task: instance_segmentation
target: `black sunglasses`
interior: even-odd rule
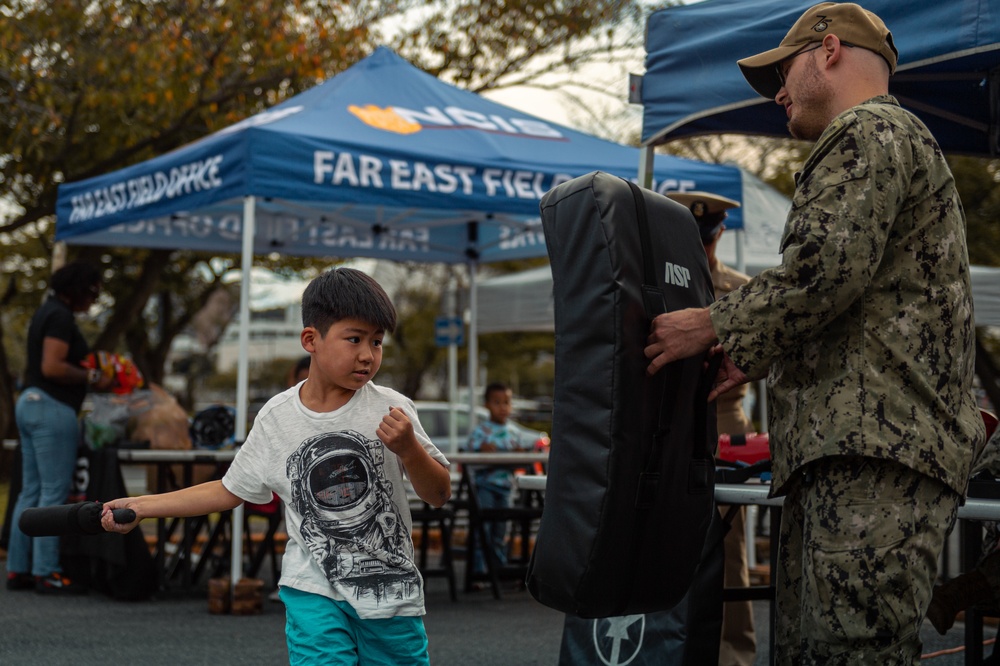
[[[778,79],[781,86],[785,85],[786,70],[784,68],[785,63],[789,63],[798,56],[820,48],[822,46],[822,42],[820,42],[811,47],[802,49],[775,64]]]
[[[820,42],[814,46],[807,48],[805,48],[780,61],[775,65],[778,79],[782,88],[785,84],[785,78],[787,73],[783,67],[784,63],[789,62],[797,56],[817,49],[821,47],[824,43]],[[843,47],[854,48],[854,44],[842,40],[840,43]]]

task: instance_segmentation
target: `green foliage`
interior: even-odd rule
[[[222,3],[188,0],[37,3],[30,0],[9,2],[0,25],[0,104],[6,111],[0,120],[1,194],[11,196],[25,211],[7,230],[52,214],[57,183],[93,176],[158,155],[243,118],[308,87],[363,55],[371,47],[364,24],[343,24],[343,3],[251,2]]]
[[[812,148],[812,144],[795,140],[737,135],[714,135],[685,138],[673,141],[665,146],[664,151],[680,156],[712,163],[733,163],[756,175],[790,198],[795,189],[794,174],[801,169]],[[970,260],[972,264],[1000,267],[1000,161],[953,155],[948,157],[966,214]]]
[[[967,219],[967,228],[970,259],[973,264],[993,266],[1000,266],[1000,183],[1000,160],[988,160],[968,157],[952,156],[949,160],[960,194]]]
[[[482,2],[474,0],[459,0],[450,2],[425,2],[418,27],[402,31],[397,42],[401,51],[411,56],[422,68],[441,79],[476,92],[527,82],[542,72],[575,67],[623,45],[618,39],[632,39],[642,19],[641,3],[628,0],[531,0],[524,2]],[[537,64],[540,56],[548,60],[540,70]],[[589,40],[581,42],[580,36],[590,36]]]
[[[398,317],[396,330],[386,338],[381,369],[377,381],[413,398],[440,398],[427,385],[447,386],[447,349],[436,347],[434,325],[436,317],[445,312],[445,295],[448,285],[454,285],[457,291],[464,282],[464,271],[458,267],[407,262],[394,263],[392,275],[376,275],[386,289],[397,310]],[[466,356],[464,349],[459,352],[463,362]]]
[[[250,373],[250,382],[253,387],[253,394],[250,399],[266,399],[288,388],[290,373],[299,359],[299,355],[293,358],[275,358],[255,364]],[[205,379],[205,388],[214,391],[222,391],[231,390],[236,384],[236,372],[235,368],[229,371],[213,373]]]
[[[528,397],[549,396],[553,395],[554,371],[555,337],[553,333],[493,333],[480,336],[479,347],[487,369],[487,381],[501,381],[510,385],[517,397]]]
[[[687,137],[665,144],[664,151],[678,156],[715,164],[734,164],[753,174],[790,198],[794,190],[794,174],[800,169],[811,149],[812,144],[790,139],[729,134]]]

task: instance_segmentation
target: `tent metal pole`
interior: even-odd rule
[[[638,169],[638,185],[648,189],[652,189],[652,182],[654,158],[654,147],[647,145],[640,146],[639,156],[640,154]]]
[[[735,267],[739,272],[746,273],[745,248],[744,244],[746,235],[749,197],[748,194],[748,180],[747,175],[742,168],[739,170],[741,187],[741,196],[743,220],[742,229],[735,229],[736,235],[735,239],[736,263]]]
[[[449,403],[448,418],[449,451],[457,451],[460,446],[458,439],[456,412],[455,408],[457,403],[458,385],[457,345],[451,341],[448,346],[448,399]],[[457,287],[453,276],[449,281],[447,292],[447,304],[446,313],[449,318],[455,318],[457,314]]]
[[[255,207],[256,197],[247,195],[244,199],[242,242],[240,299],[240,322],[238,343],[239,347],[238,360],[235,438],[241,444],[246,438],[247,430],[249,373],[248,368],[249,327],[250,323],[250,279],[253,263],[253,244],[255,233]],[[242,578],[242,563],[243,523],[244,507],[242,503],[232,511],[231,538],[231,574],[230,597],[234,599],[237,582]]]
[[[743,229],[736,229],[735,234],[736,270],[746,274],[745,247],[745,228]]]
[[[470,260],[468,264],[469,278],[469,305],[470,315],[468,349],[469,420],[471,433],[477,424],[476,413],[476,398],[475,391],[477,383],[478,367],[478,330],[477,323],[478,303],[476,278],[477,264],[475,260]]]

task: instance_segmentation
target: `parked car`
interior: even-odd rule
[[[456,440],[453,447],[449,437],[449,402],[415,401],[419,419],[422,425],[434,444],[446,455],[465,448],[471,431],[468,404],[454,404],[457,430]],[[547,446],[548,440],[546,433],[529,428],[512,420],[508,422],[525,435],[524,439],[533,446],[542,439]],[[489,414],[485,407],[476,406],[477,423],[488,420]]]

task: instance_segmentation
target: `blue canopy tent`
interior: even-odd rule
[[[735,61],[777,46],[792,25],[805,10],[817,3],[813,0],[708,0],[653,12],[648,21],[646,71],[642,83],[643,122],[642,143],[650,147],[682,136],[729,132],[787,137],[785,112],[772,101],[758,96],[744,79]],[[1000,0],[864,0],[861,4],[881,17],[890,29],[899,52],[897,72],[890,78],[890,92],[927,124],[945,151],[982,157],[1000,155]]]
[[[263,112],[173,152],[109,174],[59,188],[57,237],[75,243],[176,247],[229,251],[240,234],[244,196],[257,196],[255,251],[318,255],[344,254],[382,258],[443,262],[488,261],[544,255],[538,212],[538,199],[553,185],[596,168],[624,176],[634,175],[638,151],[532,117],[442,82],[417,69],[384,47],[334,78]],[[657,163],[657,190],[712,189],[737,200],[742,196],[736,169],[671,158]]]
[[[364,257],[433,262],[468,262],[474,284],[476,263],[546,255],[538,212],[539,198],[555,184],[597,169],[626,177],[634,174],[639,151],[562,127],[517,111],[442,82],[416,68],[386,48],[379,48],[369,57],[326,82],[250,118],[162,156],[98,177],[59,187],[56,239],[78,244],[178,248],[243,253],[244,268],[251,266],[253,253],[280,252],[297,255]],[[738,169],[663,156],[656,164],[656,188],[672,190],[708,189],[741,200],[741,175]],[[739,209],[730,219],[733,227],[742,223]],[[247,309],[247,287],[244,283],[241,308]]]
[[[470,308],[475,315],[475,275],[477,263],[542,256],[546,253],[538,212],[539,198],[555,184],[597,169],[625,177],[633,176],[640,151],[562,127],[450,86],[417,69],[386,48],[379,48],[369,57],[326,82],[250,118],[162,156],[98,177],[59,186],[56,239],[77,244],[191,249],[242,254],[240,322],[249,322],[249,277],[254,253],[279,252],[304,256],[366,257],[429,262],[468,263],[470,276]],[[741,173],[735,168],[666,157],[656,160],[657,190],[707,189],[741,200]],[[248,385],[247,326],[240,327],[237,397],[237,438],[244,439]],[[475,383],[476,333],[474,315],[469,334],[469,383]],[[738,211],[731,219],[734,227],[742,221]]]

